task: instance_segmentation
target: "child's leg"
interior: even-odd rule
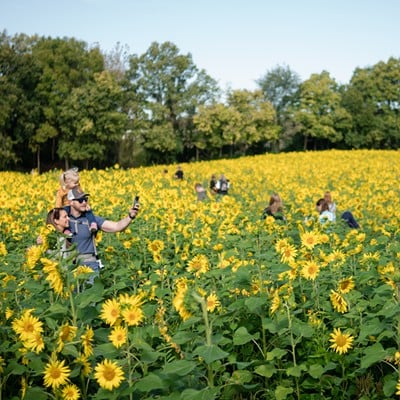
[[[86,216],[88,220],[90,230],[93,232],[96,232],[98,229],[98,227],[93,213],[91,209],[90,209],[86,211]]]

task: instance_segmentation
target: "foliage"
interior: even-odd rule
[[[119,44],[108,54],[103,54],[98,45],[92,46],[73,38],[53,38],[18,34],[10,38],[4,30],[0,35],[0,169],[25,170],[36,169],[40,172],[63,166],[67,168],[72,164],[82,168],[105,168],[117,163],[124,167],[203,160],[265,153],[266,149],[272,151],[367,148],[386,149],[397,148],[399,143],[399,59],[391,58],[366,68],[356,68],[349,85],[338,85],[325,70],[301,82],[298,75],[287,66],[277,66],[256,81],[260,90],[227,90],[222,92],[213,78],[204,70],[196,66],[190,53],[182,54],[172,42],[152,43],[143,54],[129,54],[127,48]]]
[[[341,104],[341,97],[334,80],[330,78],[329,73],[324,71],[320,74],[314,74],[307,80],[301,84],[299,95],[299,104],[294,107],[293,118],[300,127],[300,130],[304,136],[304,150],[307,149],[309,137],[317,139],[327,139],[331,143],[340,142],[343,137],[343,130],[350,130],[351,126],[351,116]]]
[[[348,89],[344,95],[344,103],[346,107],[353,116],[354,122],[353,130],[346,137],[346,142],[357,149],[366,145],[372,148],[397,148],[399,144],[399,110],[400,76],[399,59],[390,58],[386,63],[382,62],[377,63],[375,66],[363,69],[356,69],[352,78]]]
[[[171,171],[164,175],[165,166],[122,170],[118,166],[105,170],[81,171],[82,184],[91,195],[91,204],[96,214],[116,220],[126,215],[134,193],[140,193],[141,209],[139,216],[125,231],[118,234],[98,234],[96,241],[104,266],[93,285],[87,283],[88,275],[72,263],[74,249],[69,258],[59,258],[57,250],[59,236],[43,225],[46,210],[52,207],[58,171],[41,174],[1,173],[0,208],[0,397],[10,399],[151,399],[303,399],[308,398],[389,399],[400,393],[399,286],[399,194],[395,182],[400,165],[396,151],[328,151],[258,156],[229,160],[182,164],[185,176],[183,181],[173,179]],[[320,226],[313,205],[327,188],[331,191],[340,211],[350,209],[361,224],[361,229],[353,230],[341,223]],[[208,201],[198,202],[193,186],[196,181],[207,187],[207,177],[221,172],[231,180],[230,195],[221,197],[210,194]],[[260,218],[271,191],[277,191],[283,199],[286,222]],[[43,245],[35,245],[38,233],[45,240]]]

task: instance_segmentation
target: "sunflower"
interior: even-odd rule
[[[339,266],[345,263],[346,259],[346,257],[344,253],[341,250],[335,249],[332,253],[328,255],[327,260],[329,262],[335,263],[336,266]]]
[[[6,246],[4,242],[0,242],[0,256],[4,256],[8,254]]]
[[[348,278],[345,278],[339,281],[338,290],[339,292],[344,294],[349,293],[353,288],[354,290],[355,284],[352,276]]]
[[[312,250],[319,242],[319,234],[315,232],[311,231],[312,232],[304,232],[301,236],[301,240],[302,246],[310,250]]]
[[[400,380],[399,380],[396,385],[396,391],[397,389],[396,394],[397,395],[399,395],[400,397]]]
[[[58,340],[58,345],[57,352],[63,351],[62,350],[66,342],[71,342],[75,337],[78,328],[68,324],[65,324],[60,328]]]
[[[215,293],[211,293],[206,299],[207,311],[212,312],[216,309],[214,308],[220,307],[221,304],[216,294]]]
[[[345,300],[341,294],[332,290],[331,291],[330,298],[333,308],[338,312],[343,313],[347,312],[348,308],[347,302]]]
[[[58,264],[55,262],[46,258],[41,258],[40,262],[41,261],[43,265],[43,273],[44,271],[47,275],[45,280],[49,282],[51,288],[53,289],[55,293],[61,296],[63,295],[64,284],[58,268]]]
[[[40,258],[43,252],[43,248],[42,247],[38,245],[34,245],[29,248],[28,249],[26,253],[26,262],[24,265],[29,269],[33,269]]]
[[[285,246],[280,248],[281,260],[282,263],[289,263],[294,262],[295,258],[297,254],[297,250],[294,245],[290,244],[288,244]]]
[[[310,325],[317,327],[321,326],[323,322],[322,321],[319,316],[319,312],[311,311],[313,310],[308,310],[307,312],[308,318]]]
[[[116,363],[106,359],[100,363],[96,365],[95,370],[95,378],[100,386],[104,389],[110,390],[110,392],[114,388],[118,388],[124,379],[123,371]]]
[[[221,252],[223,249],[223,245],[221,243],[217,243],[217,244],[213,246],[213,250],[219,252]]]
[[[41,352],[45,347],[45,344],[41,333],[38,333],[38,332],[33,334],[25,341],[23,343],[25,347],[37,353],[37,354]]]
[[[51,387],[56,390],[60,385],[66,384],[69,380],[68,376],[71,372],[70,368],[64,365],[65,360],[59,361],[53,356],[50,361],[46,366],[44,370],[44,385],[47,387]]]
[[[194,238],[196,239],[193,239],[192,243],[194,247],[200,247],[200,248],[204,247],[204,240],[199,238]]]
[[[188,283],[186,278],[178,278],[175,283],[176,286],[174,298],[173,297],[172,303],[174,307],[179,314],[183,320],[185,320],[191,317],[191,316],[190,312],[185,309],[184,302],[185,296],[188,290]]]
[[[205,255],[201,254],[200,255],[196,255],[191,261],[189,261],[187,269],[188,272],[194,272],[196,277],[198,278],[202,273],[206,273],[209,269],[209,264],[208,259]]]
[[[75,359],[75,362],[81,365],[81,368],[82,374],[84,377],[88,377],[92,370],[92,368],[90,363],[88,360],[87,356],[83,355],[81,355]]]
[[[87,277],[87,275],[92,274],[94,273],[93,269],[87,266],[81,265],[83,266],[78,266],[73,272],[73,277],[77,279],[83,277],[85,280]]]
[[[157,240],[149,241],[148,246],[147,246],[149,251],[153,253],[158,253],[163,250],[165,246],[163,241],[159,240],[155,239]]]
[[[139,325],[142,321],[144,317],[144,314],[141,308],[137,307],[129,306],[131,307],[128,307],[122,311],[122,316],[124,320],[128,326],[135,326]]]
[[[93,347],[92,343],[93,341],[94,333],[92,328],[88,326],[86,330],[86,333],[81,336],[82,343],[83,347],[83,352],[85,356],[89,356],[93,354]]]
[[[117,348],[121,347],[121,346],[127,342],[127,335],[128,333],[126,328],[124,327],[115,327],[111,332],[108,337],[112,344]]]
[[[119,302],[121,306],[126,305],[128,305],[136,307],[141,306],[144,302],[145,293],[135,294],[137,295],[131,295],[124,293],[119,295]]]
[[[285,238],[286,239],[279,239],[275,244],[275,249],[278,253],[282,253],[282,249],[283,249],[289,245],[290,245],[289,240]]]
[[[341,354],[347,353],[352,346],[353,341],[354,337],[349,334],[345,334],[341,332],[340,328],[337,328],[339,329],[334,328],[334,332],[330,334],[331,339],[329,341],[333,343],[330,347],[338,353]]]
[[[104,302],[102,306],[102,310],[100,314],[100,316],[103,320],[104,321],[111,326],[113,326],[117,321],[120,316],[120,306],[117,300],[113,299],[109,299]]]
[[[69,384],[63,388],[61,392],[63,400],[78,400],[80,397],[80,392],[79,388],[75,385],[73,384]]]
[[[302,276],[309,280],[315,280],[317,277],[319,273],[320,269],[319,265],[316,262],[312,261],[308,261],[304,263],[304,264],[301,271]]]
[[[43,332],[43,324],[38,318],[31,315],[31,310],[26,310],[23,314],[20,319],[15,319],[12,323],[12,327],[14,331],[18,334],[21,340],[24,341],[28,340],[32,335]]]
[[[273,314],[279,309],[281,305],[281,301],[278,290],[276,290],[273,296],[270,309],[270,313]]]

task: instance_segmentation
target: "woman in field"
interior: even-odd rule
[[[269,203],[269,205],[264,209],[263,214],[263,216],[264,220],[267,216],[271,216],[278,220],[286,221],[286,219],[283,213],[283,205],[282,201],[280,197],[277,193],[273,193],[270,198]]]

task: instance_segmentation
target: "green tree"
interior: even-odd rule
[[[120,109],[122,94],[122,89],[111,74],[106,71],[94,74],[94,81],[89,81],[83,86],[74,89],[64,105],[61,118],[63,123],[61,128],[63,135],[60,141],[58,150],[59,156],[67,160],[82,161],[85,169],[89,168],[89,162],[96,162],[101,166],[101,162],[117,162],[117,152],[115,146],[125,133],[127,124],[127,116]]]
[[[261,91],[236,90],[228,93],[227,100],[227,104],[218,103],[208,106],[201,107],[194,119],[195,125],[200,137],[205,138],[196,142],[196,146],[203,149],[208,146],[212,149],[218,149],[221,157],[224,146],[229,146],[231,157],[235,152],[240,155],[245,155],[249,147],[257,143],[270,141],[276,139],[278,132],[275,110],[270,102],[266,101]]]
[[[0,35],[0,156],[0,168],[17,167],[19,163],[24,162],[29,156],[29,152],[26,151],[27,145],[27,141],[34,132],[34,124],[36,113],[35,103],[33,94],[40,76],[40,68],[36,60],[32,55],[32,48],[37,40],[37,36],[31,37],[21,34],[10,38],[4,30]]]
[[[257,80],[257,84],[264,94],[265,98],[273,105],[276,111],[277,121],[280,127],[279,138],[273,144],[274,151],[278,151],[280,148],[284,148],[291,140],[295,133],[295,128],[289,111],[298,101],[299,90],[301,82],[299,75],[287,66],[276,65],[276,67],[266,72],[264,76]]]
[[[217,92],[216,82],[207,75],[204,70],[199,70],[195,65],[190,54],[184,55],[180,54],[178,49],[171,41],[160,44],[154,41],[144,55],[138,56],[133,54],[130,58],[130,67],[126,74],[130,82],[130,90],[135,98],[135,103],[140,102],[144,111],[136,116],[144,119],[140,124],[140,135],[144,146],[151,155],[152,161],[174,161],[179,155],[183,155],[186,150],[194,146],[193,126],[192,119],[200,105],[206,104],[214,98]],[[129,130],[134,131],[136,125]],[[139,124],[136,120],[135,125]]]
[[[343,104],[352,116],[353,120],[353,130],[346,135],[345,140],[347,144],[353,147],[358,148],[364,147],[369,148],[397,148],[400,144],[400,120],[399,116],[400,108],[400,59],[391,58],[386,62],[380,62],[373,66],[363,69],[357,68],[354,73],[350,82],[343,96]]]
[[[65,125],[65,119],[61,123],[60,118],[74,88],[80,88],[93,79],[93,74],[104,70],[104,62],[103,57],[98,48],[88,50],[85,42],[64,38],[41,38],[32,50],[33,55],[38,61],[41,68],[41,76],[34,93],[35,104],[37,108],[34,133],[29,137],[29,146],[31,150],[37,152],[38,170],[40,163],[40,152],[42,144],[52,141],[52,160],[55,156],[56,139],[60,139],[60,133],[64,130],[68,130],[72,128]],[[60,150],[58,154],[67,154]]]
[[[314,149],[317,149],[317,141],[326,141],[329,143],[335,143],[341,141],[345,132],[350,130],[352,121],[350,115],[341,104],[342,98],[339,88],[335,80],[331,78],[328,72],[324,71],[320,74],[314,74],[300,85],[299,102],[293,109],[293,119],[299,127],[299,132],[304,136],[304,150],[307,150],[310,138],[313,138]]]
[[[279,129],[276,122],[276,112],[271,102],[265,100],[265,98],[261,90],[252,91],[246,90],[234,90],[228,94],[227,101],[228,105],[234,109],[238,116],[236,121],[232,121],[228,129],[229,135],[235,138],[231,143],[239,147],[239,154],[244,156],[249,147],[257,143],[275,141],[278,137]]]

